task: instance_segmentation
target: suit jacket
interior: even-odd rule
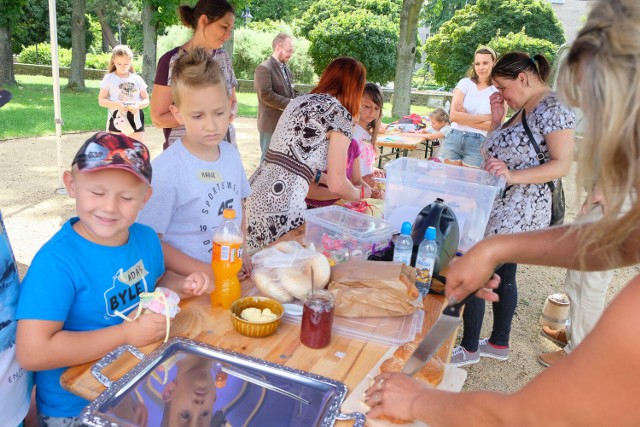
[[[284,108],[286,107],[291,99],[295,97],[295,92],[292,83],[292,75],[285,63],[285,70],[290,83],[286,83],[278,62],[273,56],[271,56],[258,66],[255,71],[254,78],[254,87],[257,93],[258,99],[258,130],[262,133],[273,133]]]

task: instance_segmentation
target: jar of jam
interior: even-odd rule
[[[301,333],[300,338],[302,343],[309,348],[318,349],[326,347],[331,342],[331,334],[334,312],[334,301],[333,294],[327,290],[312,290],[308,292],[307,297],[304,303],[301,325]]]

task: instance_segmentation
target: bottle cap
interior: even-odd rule
[[[409,222],[403,222],[401,229],[401,234],[406,235],[407,235],[411,234],[412,224]]]
[[[435,241],[436,239],[436,230],[434,227],[430,226],[429,226],[426,231],[425,233],[425,237],[427,240],[431,240]]]
[[[236,216],[235,211],[234,209],[226,208],[225,208],[223,212],[223,218],[226,219],[235,219]]]

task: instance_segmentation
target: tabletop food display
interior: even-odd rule
[[[463,369],[448,367],[461,307],[448,308],[441,290],[449,261],[481,239],[493,201],[505,184],[486,172],[426,161],[404,158],[388,163],[383,219],[336,205],[307,211],[305,224],[251,257],[254,267],[251,278],[241,282],[242,297],[220,303],[208,295],[181,302],[171,322],[169,341],[140,348],[120,349],[96,363],[69,368],[61,377],[63,387],[93,402],[83,412],[82,421],[89,425],[141,425],[136,407],[144,408],[148,426],[172,425],[174,405],[166,397],[180,391],[206,402],[206,425],[261,425],[293,426],[364,425],[367,408],[361,399],[372,378],[382,371],[404,372],[440,388],[459,392],[467,375]],[[412,264],[393,262],[394,242],[404,222],[403,234],[413,237]],[[416,255],[425,235],[433,241],[436,260],[416,271]],[[368,420],[367,425],[389,426],[402,420]],[[170,305],[165,294],[156,301],[156,305]],[[421,280],[434,283],[425,289]]]

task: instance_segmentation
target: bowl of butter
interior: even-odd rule
[[[237,331],[245,336],[254,337],[265,337],[275,333],[280,323],[284,310],[283,306],[277,301],[270,298],[258,296],[242,297],[233,302],[230,308],[232,324]]]

